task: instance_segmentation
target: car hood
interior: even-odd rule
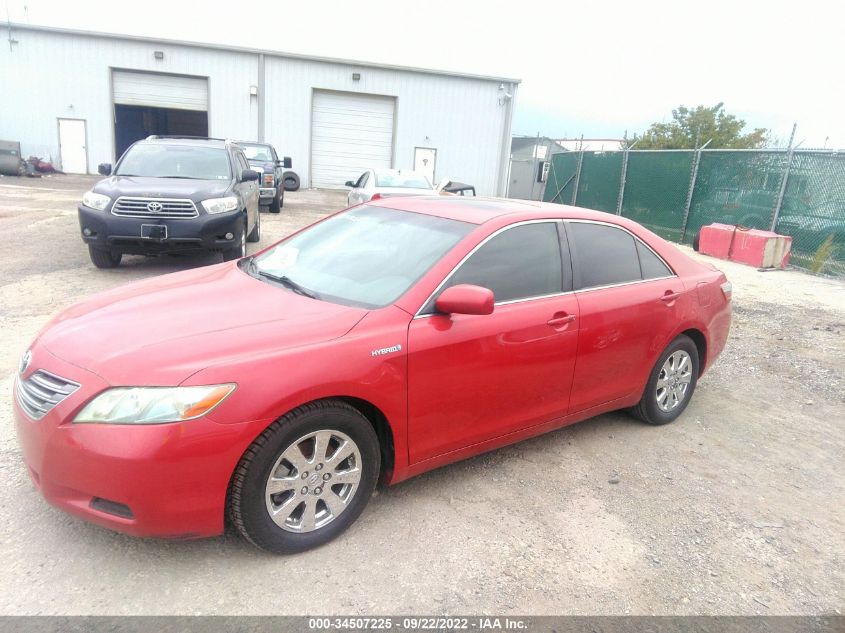
[[[42,332],[37,341],[57,357],[97,374],[112,385],[176,385],[203,368],[254,355],[322,342],[343,336],[367,314],[366,310],[311,299],[251,277],[231,262],[167,275],[129,284],[96,295],[62,312]]]
[[[97,183],[93,189],[97,193],[106,195],[114,199],[121,196],[148,197],[157,198],[188,198],[197,201],[226,195],[230,187],[230,180],[204,180],[181,178],[158,178],[127,176],[112,176]]]

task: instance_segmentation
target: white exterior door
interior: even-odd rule
[[[115,104],[201,111],[208,111],[208,80],[204,77],[196,77],[114,70],[113,75],[113,98]]]
[[[392,163],[395,98],[361,94],[315,91],[313,96],[312,117],[311,187],[343,188],[346,181],[357,179],[366,169],[390,169]]]
[[[59,149],[62,171],[69,173],[84,174],[88,173],[87,164],[86,125],[85,120],[73,119],[59,119]]]
[[[436,149],[432,148],[416,147],[414,158],[414,171],[426,175],[432,184],[436,184],[435,179]]]

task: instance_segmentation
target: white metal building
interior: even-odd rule
[[[100,162],[113,162],[132,141],[154,133],[196,135],[273,142],[280,154],[290,156],[304,187],[340,187],[368,167],[416,168],[431,172],[437,181],[445,177],[474,184],[480,195],[504,195],[510,149],[513,103],[519,80],[306,56],[232,47],[12,24],[0,26],[0,139],[21,141],[23,154],[50,157],[68,173],[95,173]]]

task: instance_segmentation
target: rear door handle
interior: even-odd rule
[[[668,302],[673,301],[680,297],[682,293],[678,293],[667,291],[660,299],[661,301]]]
[[[576,320],[576,315],[566,315],[564,316],[557,317],[550,319],[547,323],[548,325],[554,327],[558,327],[572,322]]]

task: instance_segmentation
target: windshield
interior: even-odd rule
[[[381,207],[364,205],[336,215],[293,236],[253,260],[255,274],[264,273],[293,283],[319,298],[339,303],[370,308],[381,307],[391,304],[403,294],[437,261],[473,229],[474,225],[459,221]]]
[[[139,144],[132,146],[122,158],[114,173],[119,176],[130,176],[197,179],[208,180],[228,180],[231,176],[226,149],[194,146]]]
[[[271,151],[269,146],[263,145],[238,143],[242,147],[247,159],[251,161],[272,161]]]
[[[425,176],[413,173],[404,174],[398,173],[376,173],[376,186],[387,188],[408,188],[433,189],[433,187],[429,182]]]

